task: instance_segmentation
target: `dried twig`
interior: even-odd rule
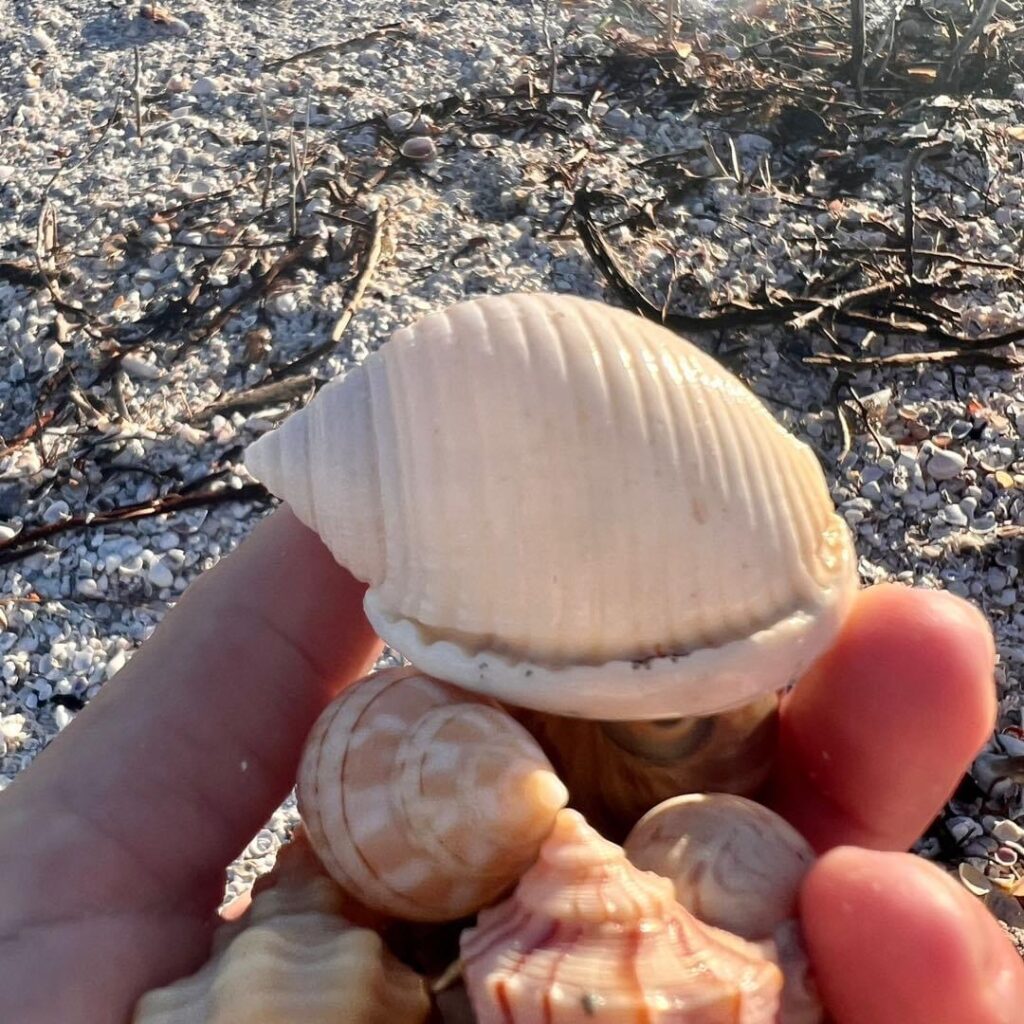
[[[924,160],[949,153],[952,148],[951,143],[945,141],[934,144],[921,146],[913,150],[906,160],[903,171],[904,239],[904,271],[908,282],[914,282],[915,278],[914,256],[915,246],[915,197],[914,190],[915,176],[920,163]]]
[[[260,109],[265,149],[264,158],[264,182],[261,200],[261,209],[265,211],[268,207],[273,175],[273,164],[272,145],[266,101],[265,92],[260,95]]]
[[[865,72],[866,38],[866,5],[865,0],[851,0],[851,79],[858,101],[863,99]]]
[[[229,396],[204,408],[191,417],[192,422],[204,422],[216,415],[224,415],[236,412],[263,408],[283,402],[290,401],[316,385],[315,379],[307,374],[293,379],[273,381]]]
[[[113,524],[179,512],[198,507],[204,507],[233,502],[270,503],[270,495],[261,484],[248,484],[238,488],[223,487],[201,490],[187,494],[169,494],[151,501],[120,506],[105,511],[89,512],[55,523],[27,527],[13,537],[0,543],[0,565],[31,554],[37,550],[42,542],[62,533],[82,529],[96,529]]]
[[[320,45],[289,56],[268,62],[263,67],[264,71],[273,72],[292,64],[333,52],[342,53],[361,50],[368,44],[377,40],[400,33],[404,30],[404,22],[394,22],[379,26],[363,35],[345,40]]]
[[[142,88],[141,83],[142,77],[140,47],[134,46],[134,77],[132,85],[132,91],[136,135],[141,141],[142,135]]]
[[[361,267],[354,282],[351,294],[328,339],[296,359],[273,370],[268,376],[268,380],[276,381],[306,369],[337,346],[357,311],[367,288],[375,273],[381,257],[384,239],[385,211],[382,203],[371,215],[367,226],[368,240]]]
[[[983,0],[967,30],[956,45],[953,52],[943,66],[938,76],[939,82],[944,86],[950,84],[959,72],[962,59],[980,36],[991,19],[998,5],[999,0]]]

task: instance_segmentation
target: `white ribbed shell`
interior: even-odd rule
[[[387,344],[247,452],[247,467],[320,534],[339,562],[370,584],[365,610],[381,637],[430,674],[522,706],[588,718],[633,719],[712,713],[788,683],[830,644],[857,582],[849,532],[834,510],[814,453],[782,429],[747,388],[701,351],[666,329],[619,309],[569,296],[516,294],[471,300],[397,332]]]

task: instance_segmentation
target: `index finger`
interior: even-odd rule
[[[766,800],[790,820],[819,851],[841,843],[891,851],[906,849],[916,840],[952,793],[962,775],[993,730],[996,712],[993,635],[985,619],[972,605],[948,594],[881,584],[861,592],[836,644],[819,660],[782,703],[778,761]]]

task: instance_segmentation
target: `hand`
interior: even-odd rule
[[[319,711],[341,688],[369,670],[381,647],[361,613],[362,587],[334,563],[317,539],[283,509],[259,526],[238,551],[197,582],[138,654],[0,799],[0,983],[4,1019],[23,1024],[108,1024],[127,1020],[140,993],[195,969],[205,958],[223,886],[223,869],[258,829],[291,785],[303,739]],[[845,844],[822,858],[804,886],[802,909],[809,950],[835,1024],[1011,1024],[1024,1006],[1024,965],[989,914],[938,869],[906,854],[878,852],[905,849],[935,814],[993,727],[992,636],[978,612],[945,595],[880,586],[864,592],[839,643],[801,683],[782,709],[783,748],[771,800],[821,849]]]

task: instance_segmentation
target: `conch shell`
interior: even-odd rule
[[[733,710],[710,716],[643,722],[599,722],[513,708],[509,709],[538,741],[569,790],[570,804],[607,838],[620,843],[642,815],[661,802],[678,794],[708,789],[750,796],[764,785],[776,754],[779,696],[773,692]]]
[[[565,295],[515,294],[470,300],[397,332],[388,343],[247,451],[246,466],[319,534],[341,564],[369,585],[364,609],[378,633],[424,672],[509,703],[561,715],[610,720],[654,719],[718,713],[785,686],[829,646],[857,584],[851,537],[832,506],[824,477],[812,451],[786,432],[751,392],[706,354],[665,328],[610,306]]]
[[[725,932],[704,925],[676,902],[670,881],[630,865],[621,848],[600,837],[577,811],[562,810],[536,864],[524,875],[511,898],[479,914],[478,925],[464,933],[461,944],[464,976],[478,1024],[587,1024],[593,1020],[615,1024],[774,1024],[783,980],[778,968],[754,946]]]
[[[342,1024],[423,1024],[431,1008],[425,981],[394,958],[374,931],[353,925],[339,913],[350,901],[320,869],[301,842],[284,849],[269,880],[255,889],[252,904],[240,920],[220,925],[211,960],[194,975],[143,996],[136,1008],[132,1024]]]
[[[749,799],[727,794],[689,794],[668,800],[651,810],[636,826],[624,844],[627,856],[637,867],[656,872],[672,881],[678,901],[702,921],[759,943],[767,955],[781,966],[785,979],[779,1024],[817,1024],[824,1016],[796,918],[799,887],[816,857],[809,843],[779,815]]]
[[[368,907],[408,921],[455,920],[500,897],[533,861],[568,793],[529,734],[495,703],[422,675],[408,667],[372,675],[349,688],[324,711],[307,740],[298,776],[298,804],[312,844],[331,876]]]

